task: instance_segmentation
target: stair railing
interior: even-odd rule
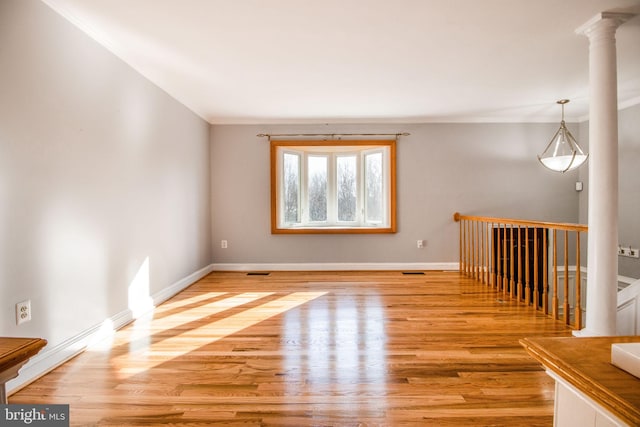
[[[460,272],[477,280],[495,289],[506,297],[519,301],[557,320],[561,320],[571,327],[578,330],[583,327],[584,307],[583,290],[581,274],[581,233],[587,233],[587,225],[462,215],[456,212],[453,219],[460,224]],[[574,274],[570,274],[570,262],[574,269]]]

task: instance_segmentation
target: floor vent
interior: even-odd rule
[[[402,272],[403,275],[425,275],[425,273],[420,271],[416,271],[414,272],[411,271],[407,272]]]
[[[249,272],[248,271],[247,276],[267,276],[271,274],[268,272]]]

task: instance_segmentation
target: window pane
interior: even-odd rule
[[[308,156],[308,188],[309,210],[309,221],[327,221],[327,157]]]
[[[284,192],[283,197],[284,204],[283,208],[284,210],[283,214],[284,222],[289,223],[296,223],[300,222],[299,210],[300,190],[300,156],[295,154],[285,153],[283,157],[283,165],[284,169],[283,180],[283,188]]]
[[[365,156],[365,166],[366,194],[365,205],[366,221],[376,223],[382,222],[383,218],[383,192],[382,153],[373,153]]]
[[[337,188],[338,210],[338,221],[356,221],[356,198],[357,194],[356,171],[357,164],[356,161],[356,156],[341,156],[337,158]]]

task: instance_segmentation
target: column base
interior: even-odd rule
[[[585,328],[584,328],[580,330],[576,330],[572,331],[572,335],[575,337],[592,337],[607,336],[609,335],[602,334],[592,330]]]

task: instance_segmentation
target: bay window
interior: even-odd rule
[[[392,233],[396,231],[395,210],[395,141],[271,141],[271,177],[272,233]]]

